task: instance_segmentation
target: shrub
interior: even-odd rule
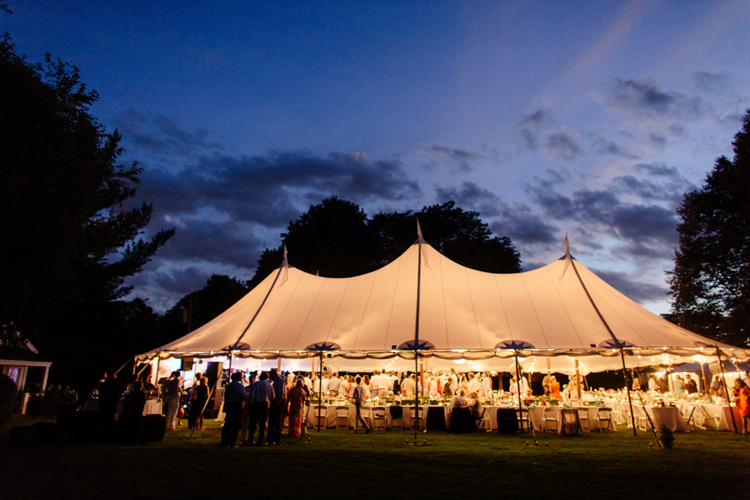
[[[14,411],[18,403],[18,394],[16,385],[11,378],[5,375],[0,375],[0,430],[8,422]]]

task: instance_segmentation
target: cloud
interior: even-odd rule
[[[463,182],[459,190],[455,187],[447,188],[437,188],[437,194],[440,201],[454,201],[463,208],[478,212],[483,219],[496,217],[497,219],[488,225],[495,235],[508,236],[516,243],[531,245],[532,244],[548,244],[555,240],[555,228],[546,223],[526,205],[514,203],[503,203],[500,198],[493,193],[472,182]]]
[[[455,187],[445,188],[436,188],[438,197],[441,202],[454,201],[462,208],[478,212],[484,217],[491,217],[500,214],[501,204],[500,198],[493,193],[483,188],[472,182],[463,182],[459,190]]]
[[[222,146],[217,143],[209,141],[210,134],[207,130],[200,128],[190,129],[180,126],[174,117],[159,115],[152,116],[133,110],[127,110],[113,122],[123,136],[123,140],[126,144],[131,143],[142,151],[160,155],[169,154],[181,156],[193,156],[202,152],[218,152],[223,150]]]
[[[513,203],[503,204],[500,217],[489,226],[495,234],[508,236],[515,242],[526,245],[547,245],[553,243],[559,239],[556,237],[557,229],[548,223],[541,217],[537,214],[532,213],[531,208],[523,204]]]
[[[158,214],[196,214],[202,210],[211,209],[233,220],[256,223],[268,227],[285,226],[289,220],[299,215],[311,199],[317,201],[332,194],[357,202],[373,199],[400,200],[415,198],[421,194],[418,185],[408,179],[405,171],[398,160],[372,161],[366,155],[333,153],[324,158],[298,153],[286,153],[269,156],[239,157],[223,156],[202,156],[193,164],[176,173],[163,168],[151,168],[145,170],[139,196],[152,202]]]
[[[552,113],[549,109],[540,109],[535,112],[523,115],[516,123],[516,125],[522,128],[533,127],[538,129],[547,124],[553,122]]]
[[[546,151],[551,155],[556,156],[557,158],[567,162],[571,162],[581,157],[584,153],[583,147],[579,141],[579,135],[578,131],[571,127],[567,131],[554,133],[548,136],[545,142]]]
[[[663,90],[657,81],[651,77],[640,80],[627,78],[618,78],[609,83],[608,89],[609,95],[606,104],[612,108],[618,109],[642,119],[653,118],[696,119],[703,114],[703,105],[700,97],[688,97],[680,93]]]
[[[696,87],[701,91],[709,93],[720,93],[729,89],[731,81],[732,74],[728,72],[712,73],[705,71],[698,71],[693,74],[693,77]]]
[[[453,162],[458,165],[460,170],[466,172],[471,171],[471,162],[484,159],[484,155],[464,150],[454,148],[447,146],[432,144],[419,144],[416,148],[417,152],[424,154],[434,162],[447,160]]]
[[[634,159],[638,156],[629,153],[616,143],[596,134],[591,133],[587,135],[593,139],[593,146],[595,151],[600,154],[606,154],[625,157],[626,158]]]
[[[158,254],[160,258],[174,260],[210,261],[250,269],[254,268],[265,246],[263,241],[255,237],[252,225],[235,221],[215,222],[207,220],[192,218],[184,218],[179,221],[183,227],[177,231],[174,237],[162,248]]]
[[[579,232],[595,235],[583,245],[589,247],[605,237],[614,238],[620,242],[612,252],[633,257],[654,257],[663,258],[671,256],[678,239],[676,229],[678,222],[675,210],[685,189],[691,185],[675,170],[662,164],[641,164],[635,168],[632,174],[617,177],[600,189],[581,188],[569,194],[561,194],[553,181],[536,179],[534,184],[527,186],[526,193],[548,221],[575,221]]]
[[[665,299],[666,293],[666,288],[655,285],[632,280],[628,274],[624,273],[599,270],[592,269],[592,271],[610,285],[636,302],[641,302],[659,300]]]

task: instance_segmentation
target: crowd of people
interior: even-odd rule
[[[225,418],[220,445],[226,447],[244,445],[271,446],[280,444],[284,420],[288,417],[288,434],[295,437],[301,436],[306,419],[305,402],[312,396],[320,394],[330,397],[347,396],[356,408],[354,433],[358,432],[360,424],[368,434],[371,430],[369,423],[361,417],[360,406],[368,399],[394,397],[412,399],[418,394],[449,401],[449,412],[456,408],[470,408],[475,418],[482,414],[482,403],[498,386],[497,374],[484,372],[458,373],[452,369],[422,374],[375,370],[372,374],[351,375],[327,371],[320,377],[312,373],[283,374],[274,369],[261,373],[224,372],[223,395]],[[166,430],[173,430],[182,425],[184,406],[188,406],[188,429],[202,429],[204,415],[210,395],[208,377],[198,372],[192,386],[186,390],[180,371],[173,371],[158,388],[149,382],[150,373],[130,379],[124,391],[114,375],[106,376],[97,384],[99,403],[99,428],[106,439],[113,434],[117,404],[124,392],[123,411],[120,416],[126,442],[145,445],[142,414],[146,400],[154,396],[161,396],[166,407]],[[575,399],[578,388],[574,377],[561,387],[555,375],[545,375],[542,381],[543,393],[551,399]],[[731,398],[738,403],[745,431],[750,430],[750,391],[747,381],[737,378]],[[666,379],[655,374],[648,377],[647,387],[642,387],[639,376],[633,379],[633,390],[668,391]],[[695,380],[689,376],[677,374],[673,379],[673,392],[689,394],[699,392]],[[513,376],[508,387],[510,395],[532,395],[528,379],[523,376],[519,379]],[[707,391],[712,394],[723,395],[723,388],[716,382]],[[183,405],[186,398],[190,405]]]

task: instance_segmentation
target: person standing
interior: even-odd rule
[[[220,446],[225,447],[235,447],[242,420],[242,403],[246,397],[244,385],[242,383],[242,372],[236,372],[231,375],[231,383],[227,385],[224,391],[224,411],[226,415],[221,438]]]
[[[143,385],[140,380],[136,380],[133,384],[132,389],[126,396],[123,403],[123,412],[127,418],[121,419],[125,421],[125,443],[131,446],[136,438],[141,446],[146,446],[143,421],[143,412],[146,399],[145,394],[142,389]]]
[[[258,438],[256,442],[257,446],[262,446],[265,433],[269,407],[270,402],[274,399],[274,391],[272,386],[267,382],[268,376],[267,372],[262,372],[259,377],[259,380],[253,384],[250,393],[250,401],[251,405],[248,438],[247,445],[252,445],[256,427],[258,427]]]
[[[111,439],[113,435],[116,409],[122,390],[114,373],[108,376],[105,373],[105,379],[100,385],[98,390],[99,408],[98,414],[100,435],[103,440],[107,441]]]
[[[272,369],[270,372],[271,385],[273,389],[274,396],[270,403],[268,427],[267,445],[279,445],[281,433],[283,425],[283,411],[286,405],[286,385],[283,377],[279,376],[276,370]]]
[[[173,371],[169,379],[163,385],[164,400],[168,408],[166,417],[168,430],[175,430],[176,420],[180,404],[180,400],[182,393],[182,381],[179,371]]]
[[[202,377],[200,380],[198,385],[193,389],[193,399],[189,417],[189,428],[197,430],[202,429],[203,421],[203,414],[208,398],[209,392],[207,384],[208,380],[206,377]]]
[[[371,431],[369,424],[365,421],[361,415],[361,406],[365,399],[366,399],[364,387],[361,384],[361,380],[358,376],[356,379],[356,386],[354,390],[353,397],[354,402],[356,411],[355,422],[355,429],[351,432],[356,434],[358,430],[359,422],[361,421],[366,430],[366,434],[369,434]]]
[[[332,397],[338,396],[341,391],[341,380],[338,374],[334,372],[329,380],[328,387],[328,391]]]
[[[289,413],[289,436],[300,437],[302,424],[304,404],[306,397],[303,380],[301,378],[296,381],[294,386],[289,391],[287,397],[289,404],[288,415]]]

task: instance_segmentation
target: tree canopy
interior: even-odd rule
[[[173,230],[163,230],[145,240],[142,231],[151,218],[152,206],[146,203],[134,207],[133,200],[141,171],[137,164],[123,165],[117,162],[122,153],[118,131],[110,133],[90,113],[90,107],[99,97],[80,80],[78,69],[46,54],[44,64],[33,64],[15,53],[14,47],[6,34],[0,42],[0,244],[0,320],[7,338],[15,338],[16,332],[33,339],[42,352],[53,352],[62,357],[74,352],[81,357],[104,345],[99,341],[103,333],[118,330],[139,310],[149,318],[154,314],[145,304],[129,304],[121,301],[131,290],[123,284],[126,278],[139,272],[155,253],[173,234]]]
[[[750,240],[750,109],[743,119],[743,129],[736,134],[733,144],[734,157],[731,161],[724,156],[717,159],[714,168],[700,189],[686,194],[678,211],[682,221],[678,227],[680,248],[676,251],[674,269],[669,274],[670,293],[674,299],[670,316],[680,325],[697,333],[732,344],[743,346],[750,346]]]
[[[351,202],[331,197],[312,207],[296,221],[290,221],[287,232],[280,234],[289,253],[290,264],[306,272],[331,277],[347,277],[362,274],[382,267],[402,254],[416,239],[416,224],[419,219],[425,240],[449,258],[467,267],[489,272],[521,272],[521,257],[508,237],[493,237],[486,223],[482,222],[477,212],[467,211],[455,206],[453,201],[424,208],[419,212],[378,213],[370,220],[359,206]],[[279,266],[283,258],[283,244],[275,249],[266,249],[261,256],[256,273],[249,284],[252,288]]]

